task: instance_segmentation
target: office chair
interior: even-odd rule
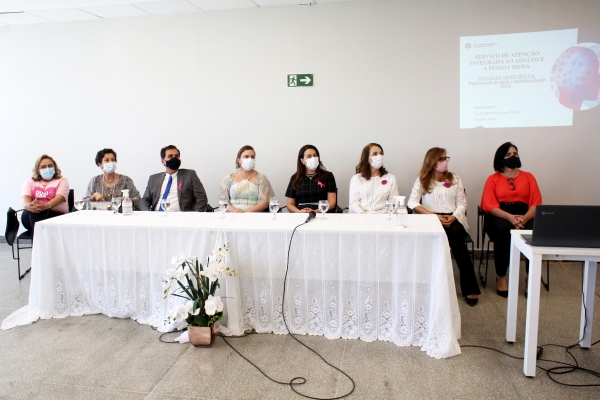
[[[7,214],[7,222],[5,232],[5,237],[8,245],[11,246],[13,259],[18,260],[18,272],[19,280],[22,280],[25,275],[29,272],[31,268],[28,269],[21,275],[20,260],[20,251],[23,249],[31,249],[33,237],[31,231],[28,230],[18,235],[20,224],[18,216],[23,210],[16,211],[12,208],[9,207]],[[15,246],[17,250],[15,258]],[[26,243],[23,247],[22,243]]]
[[[478,270],[480,277],[481,284],[485,288],[487,285],[487,281],[489,261],[490,245],[493,241],[489,237],[485,231],[484,226],[484,222],[485,212],[478,205],[477,226],[477,246],[479,249],[480,237],[481,239],[481,248],[480,261],[478,266]],[[483,263],[485,242],[486,236],[488,237],[488,241],[485,259],[486,259],[485,266],[485,279],[481,272],[481,267]]]
[[[479,273],[481,282],[483,287],[486,287],[488,271],[489,262],[490,244],[494,242],[490,238],[485,231],[484,226],[484,222],[485,212],[478,205],[477,233],[477,248],[479,245],[480,233],[482,243],[479,267],[478,268]],[[547,278],[545,282],[542,275],[541,282],[542,284],[547,291],[549,291],[549,284],[550,280],[549,269],[550,260],[546,260],[546,266]],[[487,249],[485,251],[485,256],[486,260],[485,265],[485,279],[481,273],[481,269],[483,258],[485,243],[485,239],[486,235],[488,239]]]

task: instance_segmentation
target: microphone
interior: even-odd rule
[[[305,222],[306,223],[310,222],[312,219],[316,217],[316,213],[314,211],[310,211],[308,216]]]

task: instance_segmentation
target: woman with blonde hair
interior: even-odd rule
[[[22,193],[24,204],[24,209],[21,219],[24,227],[31,232],[33,237],[36,222],[62,215],[68,212],[68,205],[67,200],[70,189],[67,179],[62,177],[60,169],[54,159],[48,155],[44,154],[36,160],[31,178],[27,178],[22,187]]]
[[[252,146],[245,145],[238,151],[236,159],[236,171],[225,177],[222,182],[220,188],[220,199],[227,200],[230,204],[226,212],[261,212],[268,208],[270,199],[274,197],[274,191],[267,177],[263,174],[255,170],[255,152]]]
[[[460,274],[460,282],[462,294],[468,304],[473,307],[477,304],[480,291],[474,271],[474,267],[464,239],[468,231],[468,227],[466,215],[467,203],[464,187],[462,181],[459,176],[448,171],[449,158],[444,148],[435,147],[427,150],[419,176],[416,180],[407,206],[411,208],[418,214],[436,214],[446,233],[450,247],[454,255]]]

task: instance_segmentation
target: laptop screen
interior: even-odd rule
[[[600,248],[600,206],[581,206],[559,205],[538,205],[536,209],[533,232],[531,243],[534,246],[563,247],[594,248]]]

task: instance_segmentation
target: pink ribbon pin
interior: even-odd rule
[[[182,181],[177,187],[178,190],[181,190],[183,183]]]
[[[321,189],[322,188],[326,185],[324,184],[319,180],[318,179],[317,183]]]

